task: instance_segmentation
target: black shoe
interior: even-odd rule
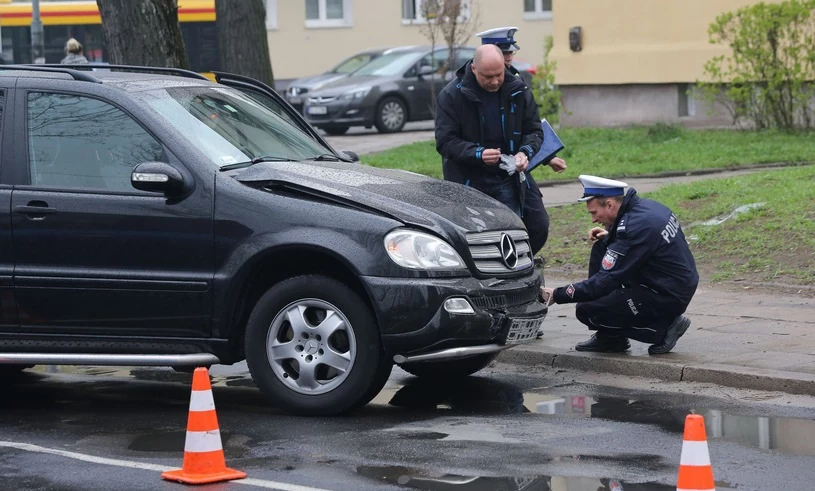
[[[661,343],[652,345],[648,349],[649,355],[656,355],[669,353],[675,346],[678,340],[686,331],[692,322],[687,317],[680,315],[668,327],[664,338]]]
[[[612,336],[595,332],[589,340],[579,343],[575,346],[575,350],[579,351],[598,352],[624,352],[630,349],[630,344],[627,338],[616,336]]]
[[[544,329],[539,329],[537,333],[536,334],[536,339],[540,339],[542,338],[544,333],[543,330]]]

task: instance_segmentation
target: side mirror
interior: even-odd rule
[[[350,151],[340,151],[352,160],[352,162],[359,162],[360,159],[358,154],[356,152]]]
[[[177,194],[184,190],[185,186],[184,178],[178,170],[166,163],[162,162],[144,162],[136,166],[131,173],[131,182],[133,187],[142,191],[157,192],[161,192],[167,194]]]
[[[435,71],[432,66],[426,65],[421,65],[418,70],[418,77],[421,77],[434,74],[436,72]]]

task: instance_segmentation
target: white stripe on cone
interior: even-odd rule
[[[185,443],[185,452],[208,452],[222,450],[222,444],[219,430],[214,430],[203,432],[197,432],[187,431]]]
[[[710,466],[711,463],[708,451],[708,446],[706,441],[684,441],[681,453],[680,465],[695,466]]]
[[[206,390],[204,391],[192,391],[190,402],[189,411],[194,412],[192,411],[198,412],[214,410],[215,408],[212,390]]]

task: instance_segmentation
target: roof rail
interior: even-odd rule
[[[208,78],[196,72],[187,69],[168,67],[160,67],[140,66],[109,64],[101,64],[89,63],[87,64],[39,64],[34,66],[41,66],[57,68],[69,68],[73,70],[82,70],[86,71],[91,69],[114,70],[148,73],[165,73],[184,77],[210,81]]]
[[[64,67],[52,65],[44,65],[40,64],[36,65],[21,65],[0,65],[0,70],[22,70],[57,73],[64,73],[72,76],[74,80],[78,80],[95,83],[102,83],[100,80],[87,73],[82,72],[68,67]]]

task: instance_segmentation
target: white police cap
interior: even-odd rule
[[[627,183],[620,181],[599,177],[588,175],[580,175],[578,178],[584,188],[584,194],[578,201],[584,202],[599,197],[606,197],[621,196],[625,194],[625,188],[629,186]]]
[[[505,52],[516,52],[520,47],[515,43],[514,36],[515,32],[519,30],[518,27],[501,27],[484,31],[475,35],[481,38],[483,44],[495,44],[498,48]]]

